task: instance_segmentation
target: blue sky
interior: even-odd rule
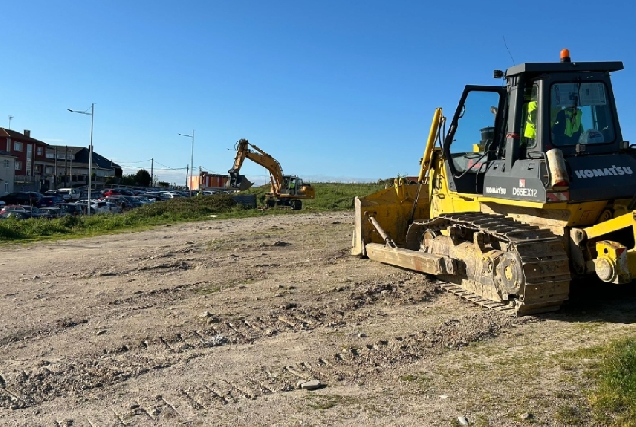
[[[443,106],[445,115],[452,116],[465,84],[499,84],[492,77],[492,69],[504,69],[516,63],[558,61],[560,49],[569,47],[573,61],[622,60],[626,69],[614,74],[613,80],[624,138],[635,142],[636,92],[636,34],[633,21],[636,5],[627,1],[528,2],[456,1],[452,2],[309,0],[23,0],[3,3],[3,65],[0,69],[0,126],[7,127],[10,114],[12,130],[31,129],[33,137],[54,144],[88,146],[91,117],[68,113],[67,108],[85,110],[95,103],[94,150],[122,165],[126,174],[150,168],[150,158],[155,159],[155,171],[161,181],[185,183],[185,169],[190,162],[191,139],[178,136],[195,130],[194,167],[223,174],[232,166],[234,142],[244,137],[278,159],[286,173],[298,174],[308,180],[374,180],[402,174],[416,174],[434,109]],[[247,160],[241,172],[263,182],[268,172]]]

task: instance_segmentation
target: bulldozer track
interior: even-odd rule
[[[568,299],[569,286],[571,278],[569,268],[569,259],[561,240],[549,230],[520,222],[506,216],[480,213],[466,213],[441,216],[431,220],[413,222],[407,234],[407,247],[413,249],[419,247],[419,237],[422,230],[442,230],[452,225],[466,228],[474,232],[487,233],[509,246],[510,250],[515,251],[520,257],[525,280],[523,291],[514,301],[494,301],[474,293],[456,284],[445,284],[440,287],[482,307],[519,315],[533,314],[558,310],[562,302]]]
[[[466,290],[460,286],[450,283],[440,283],[440,288],[472,303],[485,308],[499,311],[511,314],[515,314],[514,308],[509,304],[501,302],[497,302],[483,298],[477,294]]]

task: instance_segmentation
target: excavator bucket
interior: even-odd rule
[[[429,213],[428,184],[408,184],[397,182],[394,186],[361,198],[355,197],[355,223],[351,254],[361,256],[367,256],[365,245],[371,243],[377,243],[395,247],[395,245],[404,246],[408,228],[413,219],[428,218]]]
[[[246,190],[252,187],[253,185],[253,183],[243,176],[243,177],[240,182],[239,185],[238,189],[241,191]]]
[[[227,187],[232,189],[236,189],[241,191],[246,190],[252,187],[253,183],[247,179],[244,175],[239,175],[238,173],[234,173],[230,172],[229,175],[229,179],[227,183]]]

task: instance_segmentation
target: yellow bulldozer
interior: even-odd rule
[[[439,107],[435,112],[422,159],[417,183],[409,184],[396,180],[395,186],[356,200],[352,254],[400,267],[439,276],[443,288],[479,305],[521,315],[555,311],[568,299],[571,284],[579,280],[594,280],[600,283],[629,284],[636,276],[636,148],[622,137],[609,73],[623,69],[623,62],[571,62],[569,50],[563,49],[559,63],[522,63],[503,71],[495,70],[494,77],[505,79],[506,84],[499,86],[466,86],[447,130],[447,121]]]

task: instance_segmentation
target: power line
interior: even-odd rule
[[[142,163],[146,163],[151,161],[151,159],[147,159],[149,160],[135,161],[113,161],[119,164],[131,164]]]
[[[155,164],[156,163],[162,166],[168,170],[183,170],[187,169],[185,167],[179,168],[172,168],[161,163],[155,160]]]

